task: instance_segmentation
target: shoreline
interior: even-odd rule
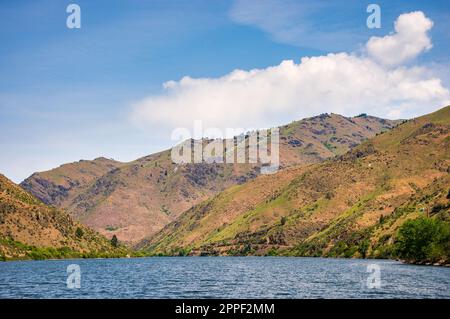
[[[279,258],[319,258],[326,259],[349,260],[374,260],[395,261],[406,265],[444,267],[450,267],[450,263],[440,262],[435,262],[435,263],[423,261],[409,261],[397,259],[383,258],[355,258],[335,257],[313,256],[263,256],[259,255],[225,256],[214,256],[189,255],[185,256],[171,255],[159,255],[137,256],[128,255],[126,256],[98,257],[85,258],[81,257],[65,258],[32,259],[13,259],[1,260],[1,262],[20,262],[43,261],[53,261],[76,260],[96,260],[119,259],[149,258],[234,258],[239,257],[243,258],[248,257],[268,258],[266,257]]]

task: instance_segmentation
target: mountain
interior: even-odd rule
[[[436,258],[450,258],[450,152],[450,106],[437,112],[408,121],[359,145],[343,155],[338,156],[321,163],[289,168],[272,175],[260,176],[244,184],[232,187],[193,207],[152,237],[141,242],[136,246],[157,254],[244,255],[249,254],[266,255],[324,256],[347,257],[390,257],[399,229],[409,220],[421,218],[442,221],[446,230],[439,245],[441,251]],[[425,239],[419,238],[413,245],[418,245]]]
[[[121,163],[104,159],[71,163],[49,171],[34,174],[21,183],[22,187],[46,203],[65,209],[76,219],[108,237],[115,235],[122,241],[132,245],[157,232],[174,220],[183,212],[232,186],[242,184],[260,175],[260,164],[209,164],[205,163],[177,165],[171,161],[171,149],[126,163]],[[343,154],[363,141],[397,125],[398,121],[386,120],[362,114],[356,117],[346,117],[335,114],[324,114],[280,127],[280,160],[282,169],[297,165],[307,165],[320,162],[326,159]]]
[[[101,157],[91,161],[81,160],[75,163],[64,164],[57,168],[45,172],[35,173],[19,185],[30,192],[44,203],[49,205],[65,207],[65,203],[69,202],[73,200],[73,196],[81,190],[86,188],[93,181],[110,171],[119,167],[124,164],[113,160]]]
[[[126,250],[122,247],[116,248],[112,246],[110,241],[92,230],[74,221],[69,215],[58,209],[46,205],[0,174],[0,259],[31,259],[94,256],[117,256],[125,254]]]

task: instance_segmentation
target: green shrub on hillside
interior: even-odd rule
[[[279,252],[277,248],[273,247],[266,253],[266,256],[279,256]]]
[[[399,228],[394,248],[394,254],[398,257],[405,260],[414,262],[419,261],[424,261],[433,262],[450,259],[450,224],[441,220],[433,218],[422,217],[417,219],[407,221]]]
[[[113,235],[112,239],[111,240],[111,245],[114,247],[118,247],[119,244],[118,239],[116,235]]]
[[[84,231],[79,227],[78,226],[75,233],[78,238],[82,238],[84,234]]]

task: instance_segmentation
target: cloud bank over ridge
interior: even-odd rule
[[[240,127],[244,128],[274,126],[288,121],[326,112],[331,112],[349,115],[364,113],[391,118],[406,118],[430,112],[450,103],[450,91],[442,85],[441,80],[425,67],[404,64],[432,47],[428,32],[434,23],[420,11],[400,15],[395,23],[395,32],[383,37],[372,37],[366,44],[364,53],[347,52],[302,58],[299,63],[287,59],[278,65],[262,69],[246,70],[235,70],[221,77],[215,78],[192,78],[187,76],[178,81],[164,82],[162,94],[147,97],[135,103],[131,116],[134,122],[144,127],[159,127],[172,129],[176,127],[192,127],[193,120],[202,120],[204,127]]]

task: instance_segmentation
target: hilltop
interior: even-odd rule
[[[47,205],[60,206],[64,207],[66,202],[70,202],[78,191],[86,187],[94,180],[100,177],[110,171],[123,165],[123,163],[101,157],[91,161],[83,160],[74,163],[64,164],[57,168],[41,173],[35,173],[20,184],[21,187],[29,191]]]
[[[176,220],[181,213],[232,186],[244,184],[260,175],[260,164],[208,164],[204,163],[179,165],[174,164],[171,159],[171,149],[126,163],[120,163],[112,160],[100,159],[70,163],[49,171],[34,174],[21,183],[22,187],[46,203],[55,206],[66,209],[75,219],[108,237],[115,235],[122,241],[133,245],[157,232],[170,223]],[[363,114],[355,117],[346,117],[335,114],[322,114],[280,127],[280,154],[281,170],[297,165],[307,165],[321,162],[332,157],[343,154],[367,139],[392,128],[400,122],[377,118]]]
[[[408,220],[429,219],[449,223],[450,216],[450,106],[437,112],[408,121],[384,133],[370,139],[346,153],[317,164],[295,166],[273,175],[260,176],[244,184],[232,187],[193,207],[152,237],[136,245],[155,254],[243,255],[284,255],[307,256],[362,257],[393,257],[393,245],[398,239],[398,231]],[[448,263],[450,237],[444,234],[445,253],[440,252],[437,257]]]

